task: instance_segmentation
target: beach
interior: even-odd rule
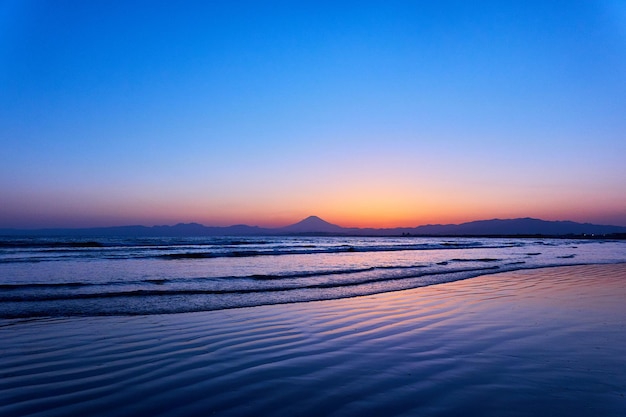
[[[588,265],[513,271],[401,291],[342,299],[179,314],[21,319],[0,321],[0,416],[129,416],[146,415],[179,416],[202,415],[237,416],[451,416],[456,415],[505,416],[623,416],[626,412],[626,264]]]

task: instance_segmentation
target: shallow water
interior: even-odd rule
[[[103,416],[250,415],[277,416],[457,416],[624,416],[626,409],[626,264],[518,271],[405,291],[340,300],[183,314],[128,317],[80,317],[5,321],[12,324],[0,328],[1,353],[0,414],[4,416],[54,416],[77,415]]]
[[[0,317],[7,318],[52,316],[135,315],[217,310],[227,308],[343,298],[413,288],[474,277],[482,274],[547,266],[621,262],[626,260],[626,241],[547,239],[392,238],[336,237],[160,238],[129,239],[101,238],[57,238],[0,238]]]

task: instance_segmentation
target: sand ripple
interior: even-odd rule
[[[161,316],[75,318],[25,321],[3,321],[0,330],[0,416],[111,416],[164,415],[280,416],[505,415],[626,415],[626,264],[571,267],[505,273],[417,289],[350,299]]]

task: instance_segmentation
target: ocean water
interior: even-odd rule
[[[343,298],[407,289],[470,278],[491,273],[551,266],[626,262],[626,241],[553,239],[372,237],[259,237],[138,238],[16,238],[0,237],[0,318],[164,314]]]

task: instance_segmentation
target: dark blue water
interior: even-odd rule
[[[59,316],[124,315],[173,313],[341,298],[406,289],[469,278],[489,273],[547,266],[626,262],[626,241],[612,241],[552,239],[392,238],[337,237],[165,238],[94,238],[58,238],[0,238],[0,318],[17,318]]]

